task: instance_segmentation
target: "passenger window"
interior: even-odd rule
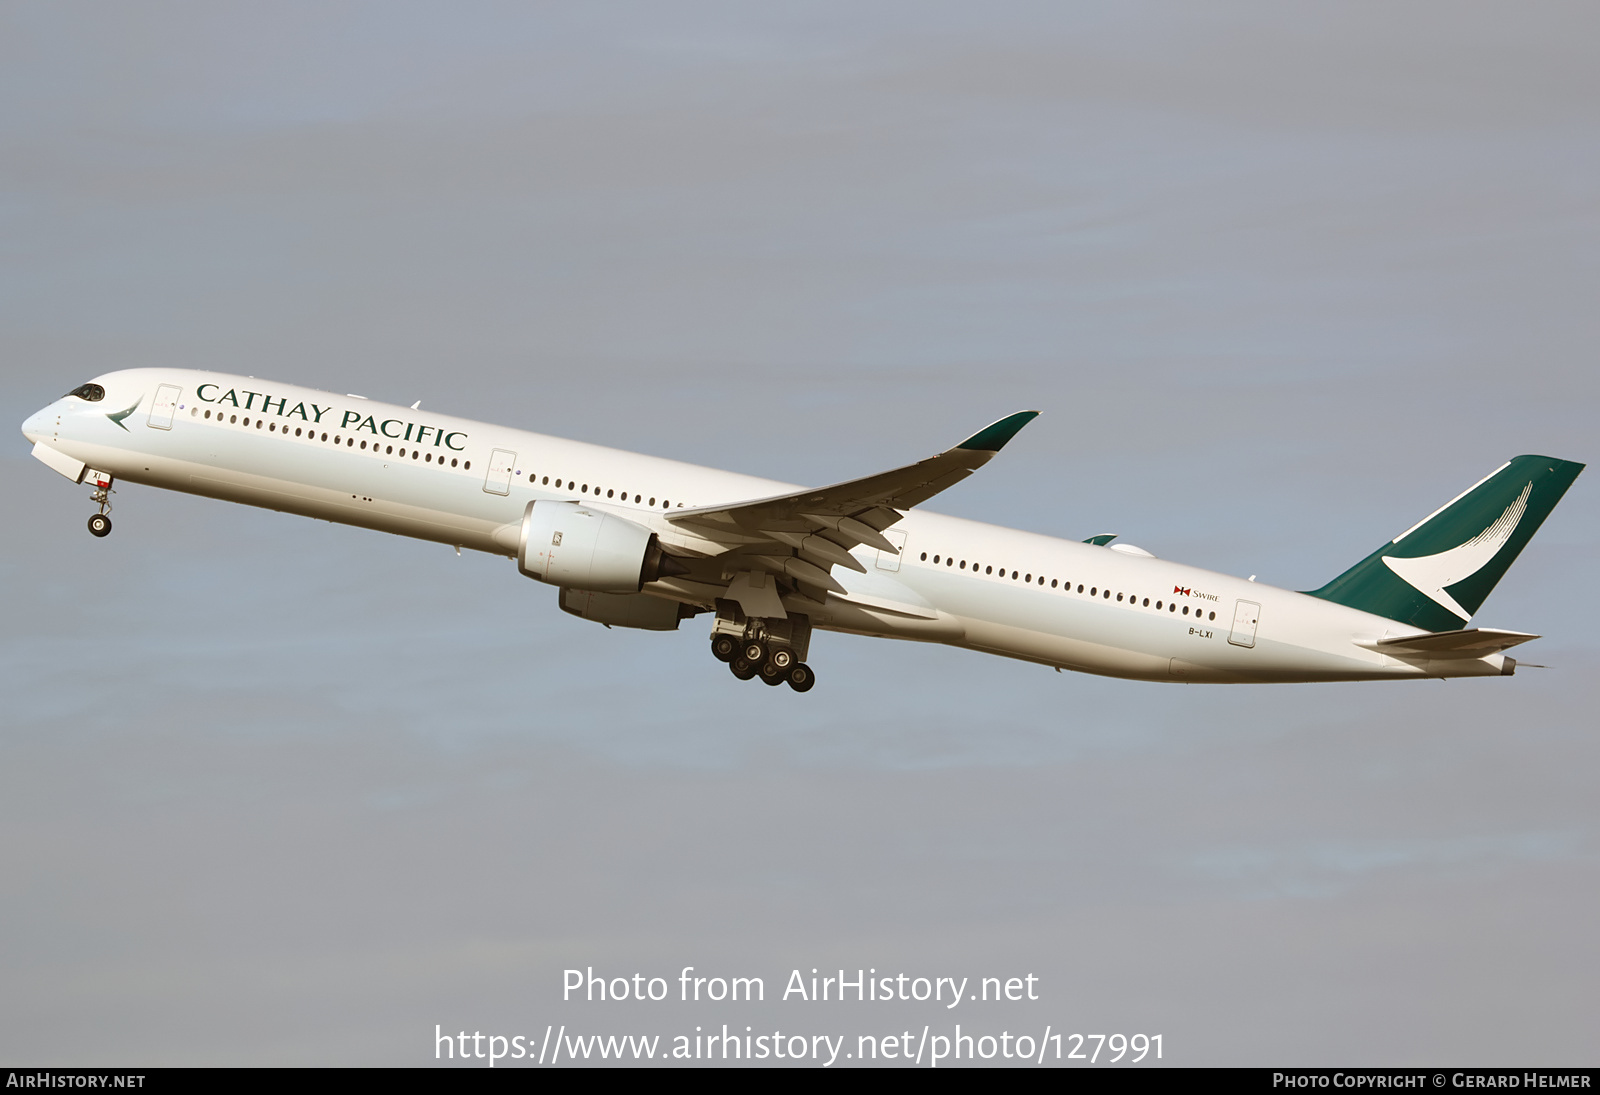
[[[1117,595],[1116,599],[1119,603],[1123,601],[1123,594],[1119,592]]]
[[[940,563],[942,557],[938,554],[935,554],[933,561],[936,565]]]
[[[1056,579],[1052,579],[1050,583],[1050,588],[1057,588],[1058,583]]]
[[[1187,616],[1190,610],[1188,606],[1184,606],[1182,612],[1183,615]]]
[[[1098,595],[1098,587],[1091,587],[1089,594],[1092,598],[1093,597]],[[1081,585],[1080,590],[1081,592]]]
[[[920,556],[920,561],[927,561],[928,556],[926,552],[922,552]]]
[[[471,464],[469,459],[463,463],[464,470],[470,470]]]
[[[1149,607],[1150,603],[1149,598],[1143,598],[1143,607]]]
[[[1213,611],[1208,614],[1208,620],[1215,620],[1216,613]]]

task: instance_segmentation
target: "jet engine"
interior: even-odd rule
[[[527,504],[521,526],[517,559],[520,573],[541,581],[571,589],[605,593],[637,593],[645,583],[671,575],[688,573],[688,568],[662,551],[654,532],[632,521],[575,502],[535,501]]]

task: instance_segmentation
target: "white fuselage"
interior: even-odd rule
[[[98,376],[107,396],[97,403],[66,397],[32,416],[23,427],[29,439],[120,479],[510,556],[516,552],[518,530],[529,500],[576,500],[646,526],[666,545],[703,552],[706,542],[665,519],[667,512],[764,497],[797,489],[789,484],[368,400],[252,378],[188,370],[138,369]],[[1358,645],[1419,630],[1324,600],[1156,558],[914,510],[890,530],[904,538],[900,556],[861,546],[852,553],[868,572],[834,571],[850,592],[806,609],[816,628],[944,643],[1074,670],[1146,680],[1202,682],[1328,681],[1501,674],[1502,655],[1434,663],[1401,661]],[[648,594],[675,600],[695,600],[669,578],[644,587]]]

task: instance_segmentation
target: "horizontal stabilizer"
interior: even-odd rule
[[[1534,634],[1492,629],[1464,629],[1388,639],[1359,645],[1378,652],[1402,658],[1459,659],[1481,658],[1540,637]]]

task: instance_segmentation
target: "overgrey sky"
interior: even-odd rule
[[[0,415],[11,423],[100,371],[163,364],[269,376],[797,482],[832,482],[923,457],[1019,407],[1044,412],[1000,457],[931,508],[1074,539],[1110,530],[1161,555],[1299,590],[1317,586],[1516,453],[1592,460],[1600,400],[1600,17],[1591,4],[789,5],[16,4],[0,3]],[[1162,1033],[1167,1061],[1188,1064],[1592,1064],[1600,1009],[1597,662],[1587,598],[1600,535],[1591,477],[1582,476],[1475,621],[1543,634],[1514,679],[1316,686],[1167,686],[1088,678],[959,651],[819,634],[809,695],[738,683],[707,654],[702,620],[671,636],[610,631],[570,618],[504,560],[133,486],[119,491],[112,538],[89,538],[87,498],[35,460],[18,432],[3,449],[0,676],[0,1063],[420,1063],[432,1061],[434,1027],[541,1035],[545,1027],[673,1035],[702,1024],[856,1034],[959,1021],[983,1030]],[[770,1003],[792,967],[980,976],[1038,974],[1041,1001],[964,1013]],[[561,970],[586,965],[611,973],[764,975],[770,1002],[751,1008],[561,1004]]]

